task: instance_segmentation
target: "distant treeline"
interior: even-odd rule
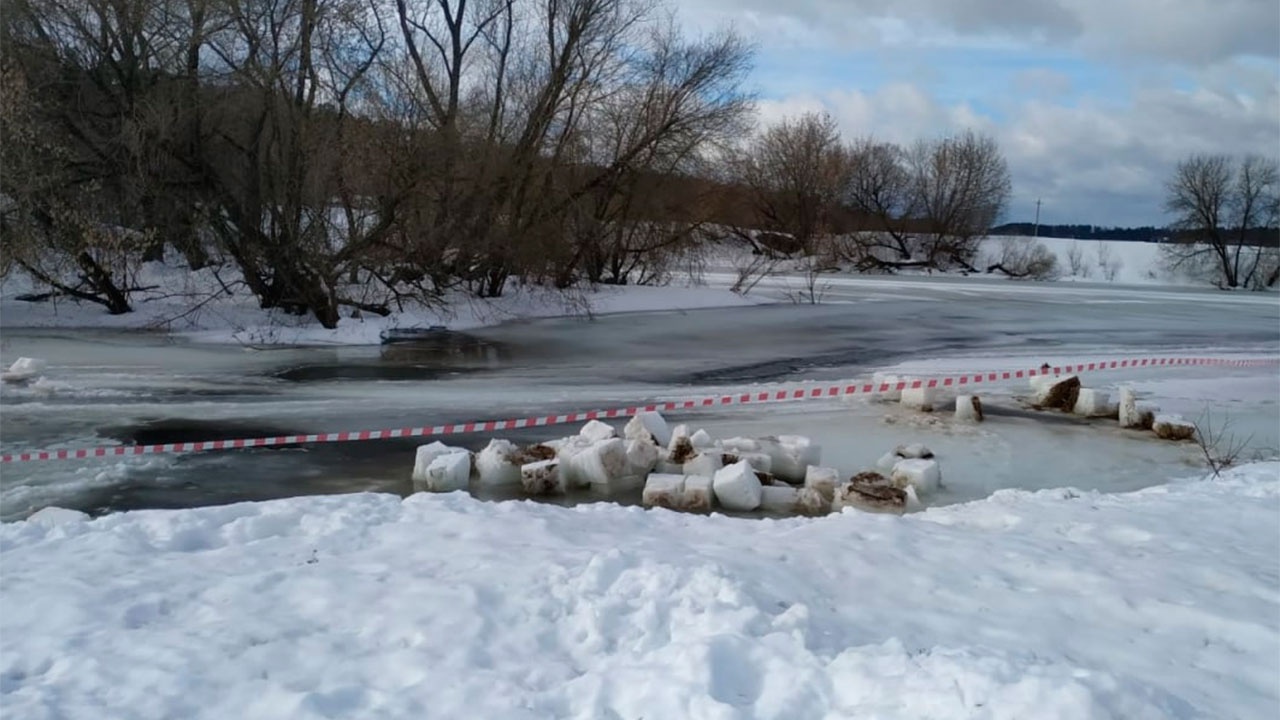
[[[1032,236],[1079,239],[1099,239],[1146,242],[1166,242],[1171,236],[1169,229],[1149,226],[1128,228],[1124,227],[1109,227],[1090,225],[1069,224],[1053,225],[1041,224],[1037,231],[1034,223],[1008,223],[993,228],[990,234],[1000,236]]]
[[[1195,233],[1148,226],[1131,228],[1084,225],[1040,225],[1037,231],[1034,223],[1008,223],[991,229],[990,234],[997,236],[1033,236],[1058,238],[1112,240],[1143,242],[1196,242]],[[1262,246],[1273,247],[1280,246],[1280,228],[1249,227],[1240,238],[1244,246]]]

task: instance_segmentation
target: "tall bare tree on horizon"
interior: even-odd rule
[[[1280,264],[1265,268],[1264,261],[1270,254],[1273,265],[1280,242],[1280,170],[1276,160],[1254,154],[1237,158],[1221,154],[1197,154],[1180,161],[1166,186],[1165,209],[1174,217],[1171,227],[1177,234],[1175,243],[1165,246],[1166,257],[1175,268],[1204,264],[1212,266],[1219,286],[1227,288],[1271,286],[1280,280]]]

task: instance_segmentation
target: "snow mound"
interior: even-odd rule
[[[815,519],[755,520],[656,512],[597,503],[567,508],[535,503],[487,503],[460,493],[310,497],[187,510],[131,512],[64,524],[31,521],[0,524],[5,579],[0,585],[0,685],[6,717],[263,718],[379,717],[392,718],[835,718],[1268,718],[1280,701],[1274,518],[1280,495],[1280,462],[1236,467],[1214,482],[1183,482],[1123,495],[1069,491],[1001,492],[987,500],[901,516],[848,513]]]

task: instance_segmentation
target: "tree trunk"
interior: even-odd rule
[[[85,278],[98,295],[102,297],[102,302],[107,308],[109,313],[115,315],[131,312],[132,309],[124,292],[118,288],[108,272],[87,252],[81,252],[77,257],[77,262],[85,273]]]

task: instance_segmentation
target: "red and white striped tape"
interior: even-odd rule
[[[646,411],[672,412],[733,405],[773,403],[877,394],[908,389],[943,388],[995,383],[1045,375],[1107,370],[1175,366],[1207,366],[1248,367],[1280,365],[1280,358],[1252,358],[1248,359],[1167,357],[1104,360],[1026,370],[983,372],[952,376],[878,383],[843,380],[829,384],[779,389],[666,401],[639,406],[502,420],[479,421],[444,425],[221,440],[150,445],[119,445],[88,448],[51,450],[1,455],[0,463],[10,463],[252,448],[286,445],[364,441],[411,437],[425,437],[519,429],[582,422],[591,420],[624,418]]]

